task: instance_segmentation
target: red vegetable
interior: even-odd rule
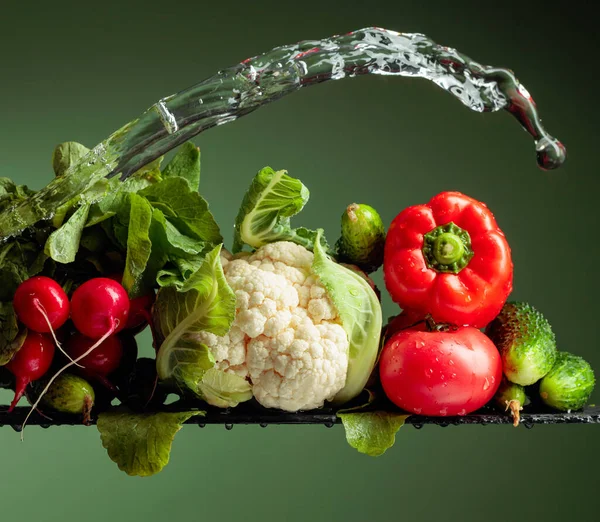
[[[44,276],[35,276],[21,283],[14,294],[13,305],[18,318],[29,330],[40,333],[47,333],[57,330],[68,320],[70,310],[68,297],[60,285],[54,280]]]
[[[73,294],[71,301],[71,317],[75,327],[82,334],[92,339],[99,339],[109,333],[114,333],[123,329],[126,325],[129,314],[130,303],[126,290],[117,282],[108,278],[95,278],[87,281],[77,288]]]
[[[14,374],[16,380],[15,395],[8,410],[9,414],[12,411],[24,393],[27,386],[30,382],[40,379],[49,369],[51,365],[55,350],[53,342],[51,338],[43,334],[29,331],[20,349],[5,366],[8,370]]]
[[[148,323],[150,319],[150,313],[155,297],[154,292],[150,293],[130,300],[130,307],[128,320],[124,328],[127,330],[136,329]],[[118,274],[114,274],[107,277],[116,281],[121,284],[122,280],[122,276]]]
[[[497,349],[488,337],[474,327],[459,327],[448,331],[422,331],[416,328],[403,330],[395,334],[387,341],[381,354],[379,371],[382,385],[388,398],[401,409],[417,414],[432,416],[442,416],[465,415],[480,408],[492,399],[500,384],[502,376],[501,359]]]
[[[107,376],[118,368],[123,355],[123,348],[120,339],[116,336],[110,336],[100,344],[90,353],[78,361],[81,366],[78,370],[83,376],[92,379],[97,377],[101,378]],[[79,333],[75,333],[68,340],[65,349],[71,358],[76,359],[83,355],[94,345],[96,341],[88,338]]]
[[[431,199],[428,204],[409,207],[400,213],[391,224],[387,236],[384,255],[384,276],[386,286],[393,300],[403,308],[422,316],[430,314],[436,322],[471,326],[482,328],[498,314],[512,289],[513,269],[509,245],[492,214],[484,204],[458,192],[444,192]]]

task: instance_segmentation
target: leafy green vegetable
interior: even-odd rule
[[[173,440],[176,434],[188,419],[196,415],[204,415],[204,412],[194,411],[171,413],[137,414],[126,411],[110,411],[99,414],[97,426],[101,436],[102,443],[109,456],[118,466],[121,470],[131,476],[150,476],[159,472],[168,464]]]
[[[52,165],[56,176],[61,176],[72,166],[77,164],[90,150],[83,145],[76,142],[66,142],[57,146],[54,151],[52,157]]]
[[[90,207],[90,204],[83,204],[77,208],[74,214],[70,217],[66,223],[52,233],[47,240],[44,251],[46,255],[58,262],[65,264],[73,262],[79,249],[80,239],[87,220]]]
[[[300,212],[309,199],[309,191],[300,180],[288,176],[285,170],[275,172],[271,167],[265,167],[256,175],[243,199],[235,224],[233,248],[234,253],[241,251],[244,244],[256,248],[275,241],[291,241],[312,250],[315,239],[316,233],[305,228],[292,229],[290,225],[290,218]]]
[[[379,411],[371,412],[350,412],[337,414],[341,419],[344,426],[348,443],[360,452],[372,456],[380,456],[395,443],[395,436],[398,431],[404,424],[406,419],[410,415]]]
[[[237,375],[211,368],[206,371],[198,385],[199,390],[203,398],[212,405],[223,408],[230,407],[235,407],[240,403],[245,402],[251,399],[253,395],[250,383],[245,379]]]
[[[224,276],[220,260],[220,245],[207,254],[201,266],[179,289],[173,286],[161,288],[158,293],[153,311],[153,322],[158,338],[162,341],[157,356],[157,374],[162,381],[170,381],[202,398],[231,406],[252,397],[249,384],[228,376],[214,368],[215,360],[209,348],[198,339],[197,334],[207,331],[216,335],[226,335],[234,319],[236,299]]]
[[[314,246],[314,259],[312,267],[313,272],[318,275],[320,283],[325,287],[342,320],[342,325],[349,339],[349,362],[345,387],[337,394],[334,400],[335,404],[342,404],[357,396],[364,388],[373,370],[378,354],[382,322],[382,312],[380,304],[374,291],[365,279],[355,272],[336,263],[327,256],[320,240],[322,230],[318,230]]]
[[[21,347],[27,334],[27,330],[23,328],[20,331],[17,319],[11,302],[6,303],[0,302],[0,366],[7,364]]]
[[[144,198],[135,193],[129,194],[130,208],[127,242],[127,253],[122,283],[131,298],[135,298],[145,294],[150,289],[145,287],[143,277],[151,254],[152,244],[149,234],[152,218],[152,208],[149,202]]]
[[[30,239],[18,238],[0,246],[0,302],[11,301],[18,285],[31,276],[43,269],[44,259],[37,243]],[[41,238],[45,238],[45,234],[41,234]]]
[[[24,185],[16,185],[10,178],[0,177],[0,213],[13,204],[24,200],[35,193],[26,186]]]
[[[179,177],[170,177],[143,190],[138,194],[147,198],[154,208],[161,210],[164,214],[179,231],[191,237],[215,244],[222,242],[219,228],[208,208],[208,203],[195,191],[190,190],[187,179]]]
[[[191,190],[196,191],[198,190],[200,178],[200,150],[191,142],[185,142],[179,149],[177,153],[163,171],[163,177],[172,177],[174,176],[184,178],[188,183]]]

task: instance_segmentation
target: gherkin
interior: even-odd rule
[[[498,348],[501,355],[504,375],[510,382],[524,386],[533,384],[545,376],[553,367],[557,353],[555,336],[549,323],[543,315],[530,304],[521,302],[511,302],[505,304],[500,313],[487,327],[486,333]]]
[[[545,404],[555,409],[565,411],[581,409],[587,402],[594,388],[595,378],[592,368],[584,359],[567,352],[559,352],[554,365],[550,372],[541,380],[539,390],[540,395]]]
[[[367,273],[374,272],[382,265],[385,239],[385,229],[380,216],[374,208],[368,205],[353,203],[347,207],[341,218],[341,236],[336,244],[337,256],[339,261],[356,265]]]
[[[513,426],[518,427],[520,420],[520,413],[527,399],[523,386],[510,382],[504,377],[494,397],[494,401],[496,405],[503,410],[510,410],[513,417]]]
[[[42,403],[58,412],[83,415],[84,422],[89,421],[90,412],[94,403],[95,397],[93,387],[84,379],[78,376],[67,373],[63,373],[54,381],[42,399]]]

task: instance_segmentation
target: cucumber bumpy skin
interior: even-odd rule
[[[595,385],[595,377],[591,366],[582,358],[567,352],[559,352],[554,365],[550,372],[540,381],[539,393],[544,403],[552,408],[563,411],[576,410],[583,408],[589,399]]]
[[[385,236],[385,228],[378,212],[370,205],[353,203],[349,205],[341,218],[341,236],[336,245],[337,256],[339,261],[355,265],[361,268],[364,272],[369,273],[376,271],[383,263]]]
[[[553,367],[557,353],[555,336],[549,323],[541,313],[528,303],[511,302],[505,304],[500,313],[487,327],[486,333],[498,348],[501,354],[504,374],[510,382],[524,386],[533,384],[545,376]]]
[[[520,413],[527,399],[523,386],[510,382],[504,377],[494,397],[494,401],[497,406],[505,411],[510,410],[513,417],[513,426],[518,427],[520,420]]]

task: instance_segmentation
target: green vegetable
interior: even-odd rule
[[[376,271],[382,264],[385,240],[385,229],[382,221],[376,210],[368,205],[354,203],[348,206],[341,219],[341,236],[336,245],[338,260],[356,265],[368,273]]]
[[[254,178],[249,189],[245,195],[235,222],[234,240],[232,251],[236,253],[242,250],[244,244],[256,248],[277,241],[292,241],[312,251],[316,233],[304,228],[292,229],[290,225],[290,218],[300,212],[309,199],[309,191],[300,180],[288,176],[285,170],[275,172],[271,167],[264,167]]]
[[[504,375],[511,382],[525,386],[535,383],[549,372],[554,364],[556,357],[556,343],[554,334],[549,323],[541,313],[528,303],[513,302],[505,304],[500,313],[487,327],[486,333],[498,348],[502,357]]]
[[[16,203],[23,201],[35,193],[26,186],[24,185],[16,185],[10,178],[0,177],[0,212]]]
[[[520,385],[510,382],[504,377],[494,397],[495,404],[501,409],[506,411],[510,410],[513,417],[513,424],[516,428],[519,424],[520,418],[520,413],[527,399],[524,388]]]
[[[250,384],[243,379],[226,376],[214,368],[215,360],[209,348],[198,340],[196,334],[204,331],[219,335],[226,335],[234,319],[236,299],[224,276],[220,260],[220,245],[208,253],[199,269],[178,289],[172,286],[161,288],[158,293],[153,310],[153,322],[157,335],[161,342],[157,357],[157,374],[162,381],[169,381],[201,398],[216,398],[232,407],[252,397]]]
[[[204,412],[194,411],[175,413],[136,414],[126,411],[108,411],[100,414],[98,418],[98,427],[103,445],[109,456],[118,466],[121,470],[131,476],[150,476],[159,472],[168,464],[172,445],[175,435],[189,418],[196,415],[204,415]]]
[[[42,403],[58,412],[83,415],[84,423],[89,422],[90,413],[94,403],[95,395],[93,388],[86,380],[78,376],[67,373],[63,373],[54,381],[42,399]]]
[[[83,145],[76,142],[66,142],[57,146],[54,151],[52,157],[52,165],[56,176],[61,176],[72,166],[76,165],[91,150]]]
[[[44,250],[47,256],[58,262],[65,264],[74,262],[79,246],[83,230],[87,221],[90,204],[84,204],[79,206],[66,223],[52,233],[47,240]]]
[[[349,362],[345,387],[333,399],[336,404],[342,404],[357,396],[363,390],[373,370],[378,354],[382,322],[382,310],[376,294],[367,281],[357,273],[336,263],[328,257],[320,241],[322,230],[318,230],[314,245],[314,259],[312,267],[314,273],[318,275],[320,283],[327,289],[328,294],[336,308],[342,321],[342,325],[349,339]]]
[[[339,413],[337,414],[341,419],[344,426],[347,440],[350,445],[361,453],[371,456],[380,456],[395,443],[395,437],[397,432],[404,424],[406,419],[409,415],[390,412],[377,411],[373,412],[357,412]]]
[[[187,142],[181,146],[177,153],[163,171],[163,177],[171,177],[175,176],[183,178],[188,182],[189,188],[193,191],[197,191],[199,186],[200,176],[200,149],[190,142]]]
[[[563,411],[577,410],[583,408],[589,399],[595,385],[595,377],[591,366],[582,358],[567,352],[559,352],[554,365],[550,372],[540,381],[539,393],[544,403],[553,408]]]
[[[14,311],[12,303],[4,303],[0,302],[0,366],[7,364],[21,347],[27,335],[27,328],[19,328],[16,315]]]

